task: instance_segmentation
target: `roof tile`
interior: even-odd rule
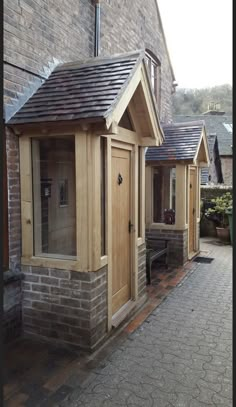
[[[49,77],[36,92],[13,117],[9,120],[8,124],[24,124],[85,119],[104,119],[108,111],[115,105],[122,93],[125,86],[134,73],[142,56],[142,52],[138,51],[137,52],[109,58],[94,58],[84,63],[78,62],[61,64],[53,71]]]
[[[194,158],[196,154],[204,124],[203,120],[198,122],[184,123],[173,123],[169,125],[163,125],[162,127],[165,135],[165,139],[162,145],[158,147],[149,147],[146,152],[146,161],[165,161],[186,160],[190,160]]]

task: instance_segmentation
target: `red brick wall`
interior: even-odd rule
[[[95,14],[93,0],[47,0],[18,0],[17,5],[14,0],[5,0],[4,9],[4,59],[6,63],[4,67],[4,99],[6,116],[7,120],[21,107],[42,82],[42,79],[34,75],[46,77],[58,63],[63,62],[85,59],[92,57],[94,52],[94,24]],[[111,55],[148,47],[157,57],[161,63],[161,120],[165,122],[172,119],[172,75],[157,10],[156,0],[137,0],[133,1],[119,0],[101,0],[101,55]],[[30,71],[25,72],[21,68]]]
[[[8,169],[8,177],[7,181],[8,185],[8,232],[9,254],[9,270],[4,271],[4,314],[3,318],[4,336],[4,342],[8,342],[21,334],[21,309],[22,303],[21,280],[21,275],[20,271],[21,267],[20,263],[21,253],[21,218],[20,214],[21,210],[20,205],[20,190],[19,167],[19,142],[18,137],[13,134],[9,129],[6,129],[6,148]]]
[[[21,217],[20,194],[20,187],[19,164],[19,141],[18,137],[13,134],[9,129],[6,129],[6,142],[8,174],[8,212],[9,254],[9,268],[12,270],[20,270],[21,244]]]

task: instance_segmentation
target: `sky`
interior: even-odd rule
[[[176,80],[178,84],[178,88],[199,88],[210,87],[225,84],[232,84],[232,0],[158,0],[158,3],[170,57]]]

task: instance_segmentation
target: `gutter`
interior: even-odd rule
[[[95,6],[95,35],[94,52],[94,57],[95,57],[99,56],[100,52],[100,9],[101,11],[100,4],[100,0],[94,0]]]

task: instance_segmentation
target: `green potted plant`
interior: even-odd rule
[[[228,208],[232,207],[232,195],[229,191],[221,196],[211,200],[213,207],[208,208],[206,212],[206,217],[214,221],[216,225],[216,231],[217,235],[221,241],[225,242],[229,242],[230,238],[229,223],[229,221],[227,213]]]

